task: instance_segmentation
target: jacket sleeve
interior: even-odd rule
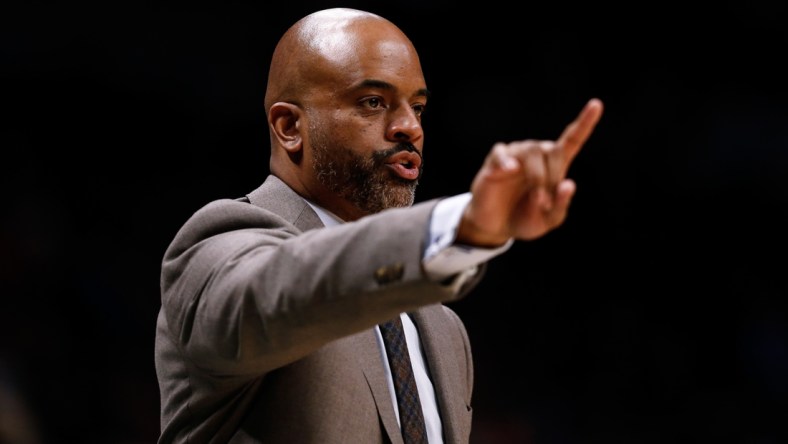
[[[393,209],[340,226],[302,232],[277,215],[253,205],[231,200],[219,200],[201,209],[185,223],[165,253],[161,274],[162,311],[171,340],[194,365],[212,374],[222,376],[256,376],[295,361],[331,341],[367,329],[404,311],[410,311],[425,305],[455,300],[463,296],[478,279],[456,286],[432,281],[426,276],[421,263],[426,241],[430,215],[436,201],[429,201],[406,208]]]

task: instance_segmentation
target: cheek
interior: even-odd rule
[[[366,119],[344,119],[346,120],[334,122],[334,128],[330,131],[334,136],[335,143],[358,153],[362,154],[370,151],[381,144],[381,137],[382,131],[378,123],[374,121]]]
[[[357,136],[365,141],[370,142],[380,134],[379,125],[372,121],[368,121],[358,126],[357,131]]]
[[[366,156],[375,149],[385,147],[385,119],[382,113],[378,116],[360,115],[344,109],[339,108],[329,112],[323,113],[314,120],[311,126],[313,137],[313,143],[319,143],[314,135],[322,135],[319,140],[330,146],[349,150],[359,155]]]

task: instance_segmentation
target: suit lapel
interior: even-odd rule
[[[358,360],[373,396],[384,428],[392,444],[402,444],[403,440],[398,425],[382,362],[381,352],[373,328],[354,336],[351,344],[358,353]]]
[[[457,410],[465,407],[463,402],[457,402],[457,389],[466,385],[465,381],[461,380],[459,372],[451,372],[447,370],[457,366],[457,357],[446,351],[455,349],[449,338],[453,333],[446,330],[446,316],[441,305],[433,305],[421,309],[412,314],[414,322],[417,326],[437,398],[444,432],[444,442],[449,443],[458,442],[456,432],[462,412]]]

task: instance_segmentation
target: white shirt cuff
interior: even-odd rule
[[[442,280],[448,277],[462,272],[465,280],[474,274],[478,265],[499,255],[509,249],[515,240],[511,239],[501,246],[494,248],[482,248],[458,244],[454,244],[461,216],[471,197],[470,191],[462,194],[444,199],[436,205],[431,218],[429,236],[430,242],[425,251],[423,262],[425,270],[429,277],[434,280]]]

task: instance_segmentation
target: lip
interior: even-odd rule
[[[414,180],[418,178],[422,161],[421,156],[413,152],[402,151],[386,159],[386,165],[402,178],[410,180]]]

